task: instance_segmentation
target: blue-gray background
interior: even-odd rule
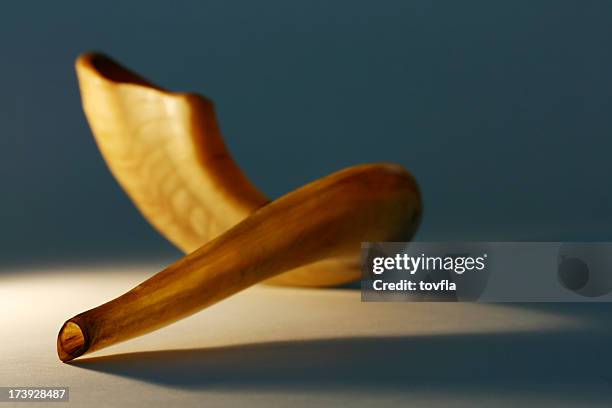
[[[190,2],[17,2],[0,5],[0,260],[2,264],[93,257],[107,259],[179,254],[141,218],[112,178],[97,151],[80,106],[73,61],[80,52],[93,49],[103,51],[166,88],[202,92],[215,100],[221,125],[232,153],[253,181],[266,193],[275,197],[327,173],[361,162],[388,161],[402,163],[419,179],[426,209],[419,240],[609,240],[608,226],[612,218],[612,189],[609,184],[612,125],[612,1],[423,1],[222,1]]]

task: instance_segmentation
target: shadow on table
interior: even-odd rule
[[[554,331],[391,337],[344,338],[237,345],[224,347],[132,353],[77,360],[71,364],[83,369],[94,370],[176,388],[223,390],[305,390],[312,389],[410,392],[416,390],[444,391],[469,395],[497,395],[507,397],[529,393],[551,395],[582,404],[612,399],[610,375],[612,371],[611,331],[593,324],[594,330],[576,331]],[[603,319],[606,311],[609,320],[609,307],[591,309],[603,311],[595,319]],[[582,313],[588,314],[588,308],[582,308]]]

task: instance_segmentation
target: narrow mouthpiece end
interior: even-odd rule
[[[58,355],[61,361],[66,362],[78,357],[82,355],[87,349],[85,336],[80,326],[72,321],[67,321],[60,330],[57,341],[57,349]]]

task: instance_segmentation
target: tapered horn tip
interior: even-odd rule
[[[86,352],[88,348],[87,343],[87,339],[84,332],[78,324],[70,320],[65,322],[58,335],[57,342],[57,353],[61,361],[66,362],[70,361],[80,356]]]

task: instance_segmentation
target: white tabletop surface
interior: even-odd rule
[[[0,386],[70,386],[70,406],[128,406],[163,407],[178,406],[227,407],[288,406],[399,406],[547,406],[612,406],[612,307],[607,304],[531,304],[409,303],[361,303],[358,289],[307,290],[257,286],[186,319],[158,331],[87,356],[70,364],[61,363],[56,356],[55,343],[58,329],[65,319],[123,293],[161,268],[160,264],[103,266],[85,265],[80,266],[35,268],[25,271],[0,271]]]

